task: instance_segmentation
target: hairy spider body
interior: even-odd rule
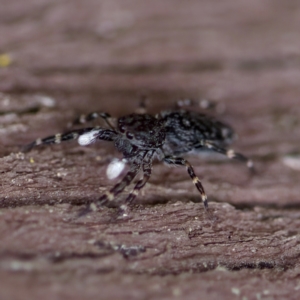
[[[231,127],[206,115],[182,110],[177,111],[163,111],[155,117],[149,114],[131,114],[121,117],[116,120],[116,126],[112,125],[110,115],[106,113],[92,113],[86,116],[82,116],[73,123],[80,124],[99,118],[104,119],[110,128],[94,127],[73,130],[62,134],[58,134],[48,137],[42,139],[38,139],[24,148],[25,151],[31,150],[33,147],[44,144],[58,144],[66,140],[78,139],[79,144],[83,145],[87,145],[97,140],[104,140],[114,142],[116,148],[123,154],[124,160],[129,166],[129,170],[122,180],[105,193],[89,207],[94,210],[98,207],[111,201],[129,185],[130,185],[139,172],[143,172],[142,178],[137,181],[133,189],[124,202],[129,205],[138,194],[139,190],[144,187],[151,175],[152,165],[153,158],[156,158],[168,164],[185,166],[193,182],[201,196],[205,209],[208,207],[206,194],[203,187],[192,166],[185,158],[178,156],[192,151],[200,151],[206,149],[221,153],[232,159],[233,158],[246,162],[249,168],[252,168],[252,162],[244,156],[222,147],[226,147],[232,140],[234,133]]]
[[[219,146],[226,146],[232,142],[234,135],[234,131],[230,126],[204,114],[201,114],[189,111],[179,110],[181,111],[165,111],[161,113],[161,116],[164,121],[167,134],[166,141],[164,148],[165,152],[173,154],[181,154],[192,151],[202,150],[205,148],[204,141],[209,141]]]

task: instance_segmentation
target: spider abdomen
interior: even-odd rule
[[[206,115],[188,111],[167,111],[160,113],[165,123],[166,135],[166,141],[163,149],[168,153],[173,154],[185,153],[194,150],[200,149],[204,147],[204,141],[210,141],[220,146],[226,146],[232,142],[234,135],[233,129],[228,125],[213,118]]]

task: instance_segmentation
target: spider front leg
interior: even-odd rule
[[[149,151],[146,155],[144,159],[142,167],[143,171],[143,178],[139,180],[136,184],[134,188],[125,200],[126,204],[130,205],[132,202],[137,196],[139,192],[145,185],[148,181],[151,176],[152,166],[152,159],[154,152],[155,151]]]
[[[44,138],[40,138],[22,148],[22,152],[27,152],[36,146],[54,144],[59,144],[62,142],[70,140],[74,140],[78,139],[79,144],[83,145],[87,145],[91,143],[97,139],[111,141],[113,140],[117,133],[115,131],[108,129],[104,129],[97,127],[91,127],[87,128],[79,129],[63,133],[58,133],[54,135]]]
[[[185,166],[192,180],[199,192],[200,192],[202,201],[204,205],[205,210],[207,211],[208,207],[208,203],[206,194],[200,180],[199,179],[195,173],[193,168],[189,162],[183,158],[180,157],[166,156],[163,159],[163,161],[169,164]]]
[[[84,209],[79,212],[78,217],[81,217],[93,211],[97,211],[99,208],[108,203],[114,200],[116,196],[122,192],[133,180],[135,178],[139,171],[140,167],[139,165],[134,165],[123,178],[121,181],[114,186],[110,190],[106,192],[95,202],[93,202],[85,207]]]
[[[230,159],[234,159],[245,163],[246,165],[250,170],[250,171],[254,172],[254,166],[252,160],[251,160],[242,154],[238,153],[231,149],[227,149],[220,147],[212,142],[208,141],[204,141],[203,144],[204,147],[216,152],[220,153],[227,156]]]
[[[92,203],[79,213],[79,217],[83,216],[92,211],[95,211],[102,206],[114,200],[116,196],[122,192],[133,180],[136,176],[140,170],[142,161],[147,153],[143,152],[142,152],[137,155],[137,156],[133,162],[131,162],[130,170],[128,172],[119,183],[118,183],[114,186],[97,200],[97,201]]]

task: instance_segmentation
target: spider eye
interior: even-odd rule
[[[128,132],[127,131],[126,136],[128,139],[132,139],[134,136],[132,133]]]

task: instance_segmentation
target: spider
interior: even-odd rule
[[[174,165],[185,166],[189,175],[200,194],[201,199],[207,212],[208,207],[207,197],[201,182],[195,173],[191,164],[182,155],[191,152],[196,152],[204,150],[209,150],[221,153],[231,159],[236,159],[246,163],[251,170],[253,167],[253,162],[243,155],[226,148],[232,141],[234,134],[233,129],[228,125],[207,115],[181,109],[163,111],[155,116],[145,113],[134,113],[123,116],[117,119],[113,119],[108,113],[98,113],[94,112],[87,115],[83,115],[73,122],[74,125],[81,124],[100,118],[104,119],[108,128],[98,127],[90,127],[72,130],[62,134],[58,134],[44,138],[40,138],[24,147],[24,152],[30,151],[33,147],[45,144],[58,144],[64,141],[77,139],[79,144],[84,146],[92,143],[97,140],[103,140],[113,142],[117,150],[123,154],[123,161],[129,165],[129,170],[122,180],[101,196],[98,200],[91,204],[87,210],[96,210],[100,207],[114,200],[116,196],[122,192],[125,188],[131,184],[141,170],[143,173],[143,177],[137,181],[133,189],[127,197],[125,203],[122,207],[126,207],[131,204],[138,194],[141,189],[145,186],[151,175],[152,163],[155,158],[170,165]]]

